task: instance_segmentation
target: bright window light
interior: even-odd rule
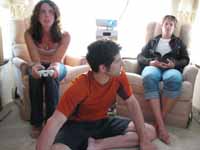
[[[192,57],[191,61],[195,64],[196,64],[200,65],[200,61],[199,56],[200,52],[199,51],[199,38],[200,32],[199,28],[200,20],[200,9],[197,13],[196,19],[192,29],[192,36],[191,51],[192,49],[191,54],[191,59]],[[200,4],[199,5],[200,7]]]
[[[11,34],[10,29],[11,31],[9,24],[10,24],[11,14],[10,16],[10,11],[7,9],[0,7],[0,23],[2,38],[3,55],[3,59],[8,59],[12,57],[12,44],[10,38],[11,40]]]
[[[121,52],[123,56],[136,57],[141,50],[144,44],[144,35],[145,27],[148,21],[159,21],[165,15],[171,13],[171,1],[167,0],[152,0],[150,1],[144,0],[86,0],[53,0],[59,6],[61,13],[62,26],[64,30],[69,32],[71,36],[71,41],[67,53],[72,55],[79,56],[85,56],[87,49],[87,45],[96,39],[96,19],[115,19],[119,22],[116,28],[118,32],[118,38],[117,42],[124,48]]]

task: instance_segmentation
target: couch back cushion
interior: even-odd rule
[[[24,36],[25,31],[26,31],[29,26],[29,18],[25,19],[15,19],[11,20],[11,24],[12,36],[12,44],[21,44],[25,43]]]

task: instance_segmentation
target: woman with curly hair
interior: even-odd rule
[[[44,122],[51,116],[54,111],[58,101],[59,97],[59,81],[61,81],[69,71],[63,63],[65,54],[67,49],[70,42],[70,34],[67,32],[62,32],[60,25],[60,14],[59,10],[57,6],[53,1],[49,0],[40,0],[36,5],[33,11],[31,18],[30,28],[25,32],[25,39],[31,58],[32,62],[28,64],[31,69],[29,69],[29,90],[30,94],[31,106],[31,121],[32,129],[31,136],[34,138],[38,137],[42,128]],[[53,70],[52,74],[45,77],[40,75],[39,70]],[[83,66],[82,73],[89,68],[88,66]],[[43,101],[45,101],[45,115],[43,112]],[[45,92],[42,90],[45,89]],[[80,72],[79,66],[79,71]]]

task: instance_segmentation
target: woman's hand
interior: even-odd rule
[[[159,67],[159,69],[162,65],[162,62],[161,62],[157,60],[153,60],[149,62],[149,65],[152,66]]]
[[[167,58],[167,62],[169,63],[161,62],[157,60],[150,61],[149,65],[152,66],[153,66],[166,69],[170,68],[174,68],[175,66],[175,64],[172,60],[168,59]]]
[[[54,70],[54,72],[52,76],[52,78],[57,78],[59,75],[59,63],[53,63],[46,69],[49,70]]]
[[[32,67],[32,76],[37,79],[41,78],[38,72],[40,70],[42,70],[46,68],[42,65],[38,63],[36,65],[35,63]]]
[[[175,67],[175,64],[172,60],[168,59],[167,60],[168,63],[163,63],[161,64],[161,68],[166,68],[164,69],[173,68]]]

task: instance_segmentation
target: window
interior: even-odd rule
[[[96,39],[96,19],[116,19],[118,22],[117,28],[118,34],[118,42],[123,48],[121,52],[123,56],[136,57],[140,51],[144,43],[144,36],[145,26],[149,20],[160,20],[165,15],[171,12],[171,1],[167,0],[159,1],[161,0],[153,0],[149,1],[145,0],[92,0],[52,0],[60,7],[61,14],[62,26],[64,30],[69,32],[71,36],[71,42],[68,49],[68,54],[72,55],[85,56],[87,49],[87,45]]]
[[[4,61],[6,59],[8,59],[12,57],[12,50],[11,46],[12,44],[10,38],[11,40],[11,36],[10,27],[8,24],[10,24],[10,19],[11,19],[10,15],[11,17],[9,10],[5,8],[0,7],[0,23],[1,35],[0,35],[2,39],[1,43],[2,45],[3,50],[2,55],[3,53],[3,57]]]
[[[191,39],[192,37],[191,50],[192,50],[191,53],[192,62],[196,64],[200,65],[199,54],[199,38],[200,32],[199,28],[200,20],[200,10],[198,10],[195,22],[194,23],[192,30],[192,35]],[[200,4],[199,5],[200,7]]]

